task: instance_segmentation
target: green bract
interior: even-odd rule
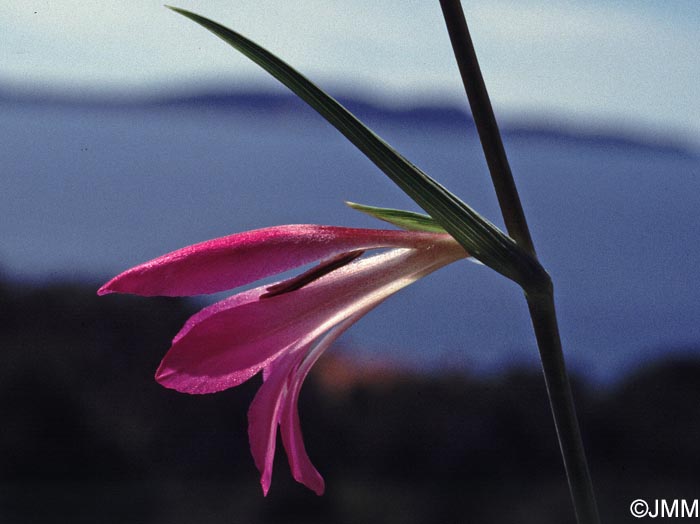
[[[398,227],[406,230],[431,232],[438,233],[446,233],[445,229],[430,216],[418,213],[402,210],[369,206],[351,202],[344,202],[351,208],[369,215],[380,220],[390,223]]]

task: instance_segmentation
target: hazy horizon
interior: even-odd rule
[[[583,125],[607,124],[658,129],[693,137],[700,135],[700,100],[694,96],[700,65],[696,44],[700,37],[700,11],[693,1],[680,0],[663,4],[648,1],[560,0],[474,0],[463,4],[497,115],[529,113],[552,115]],[[22,88],[64,88],[85,96],[97,92],[146,92],[172,86],[274,84],[262,71],[206,31],[163,7],[160,2],[136,0],[99,4],[68,0],[58,3],[9,1],[0,24],[4,45],[0,47],[3,83]],[[374,98],[395,104],[418,97],[463,103],[464,96],[437,1],[330,2],[269,0],[237,3],[190,0],[177,5],[198,12],[245,34],[267,47],[321,85],[337,93],[338,88],[367,93]]]

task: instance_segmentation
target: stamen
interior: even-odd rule
[[[363,254],[366,250],[358,250],[349,252],[342,253],[321,262],[316,266],[294,277],[266,288],[266,292],[260,295],[260,299],[272,297],[297,290],[305,286],[327,274],[348,264]]]

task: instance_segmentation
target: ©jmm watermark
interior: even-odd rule
[[[676,518],[700,518],[700,505],[698,499],[691,500],[681,499],[655,499],[649,502],[642,499],[635,499],[630,506],[630,512],[634,518],[661,518],[665,517]]]

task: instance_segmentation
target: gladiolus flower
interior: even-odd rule
[[[312,225],[288,225],[255,230],[208,241],[175,251],[130,269],[103,285],[97,294],[128,293],[146,296],[185,296],[219,292],[318,261],[318,265],[292,278],[241,292],[208,307],[191,317],[176,336],[156,373],[156,380],[165,387],[192,394],[212,393],[236,386],[262,371],[264,381],[248,410],[249,436],[252,455],[260,472],[263,491],[266,495],[270,486],[278,425],[294,478],[320,495],[324,490],[324,481],[308,457],[302,438],[297,403],[303,381],[318,358],[340,335],[362,316],[396,291],[447,264],[468,255],[449,234],[428,232],[360,229]],[[379,253],[361,257],[365,251],[380,249]]]

